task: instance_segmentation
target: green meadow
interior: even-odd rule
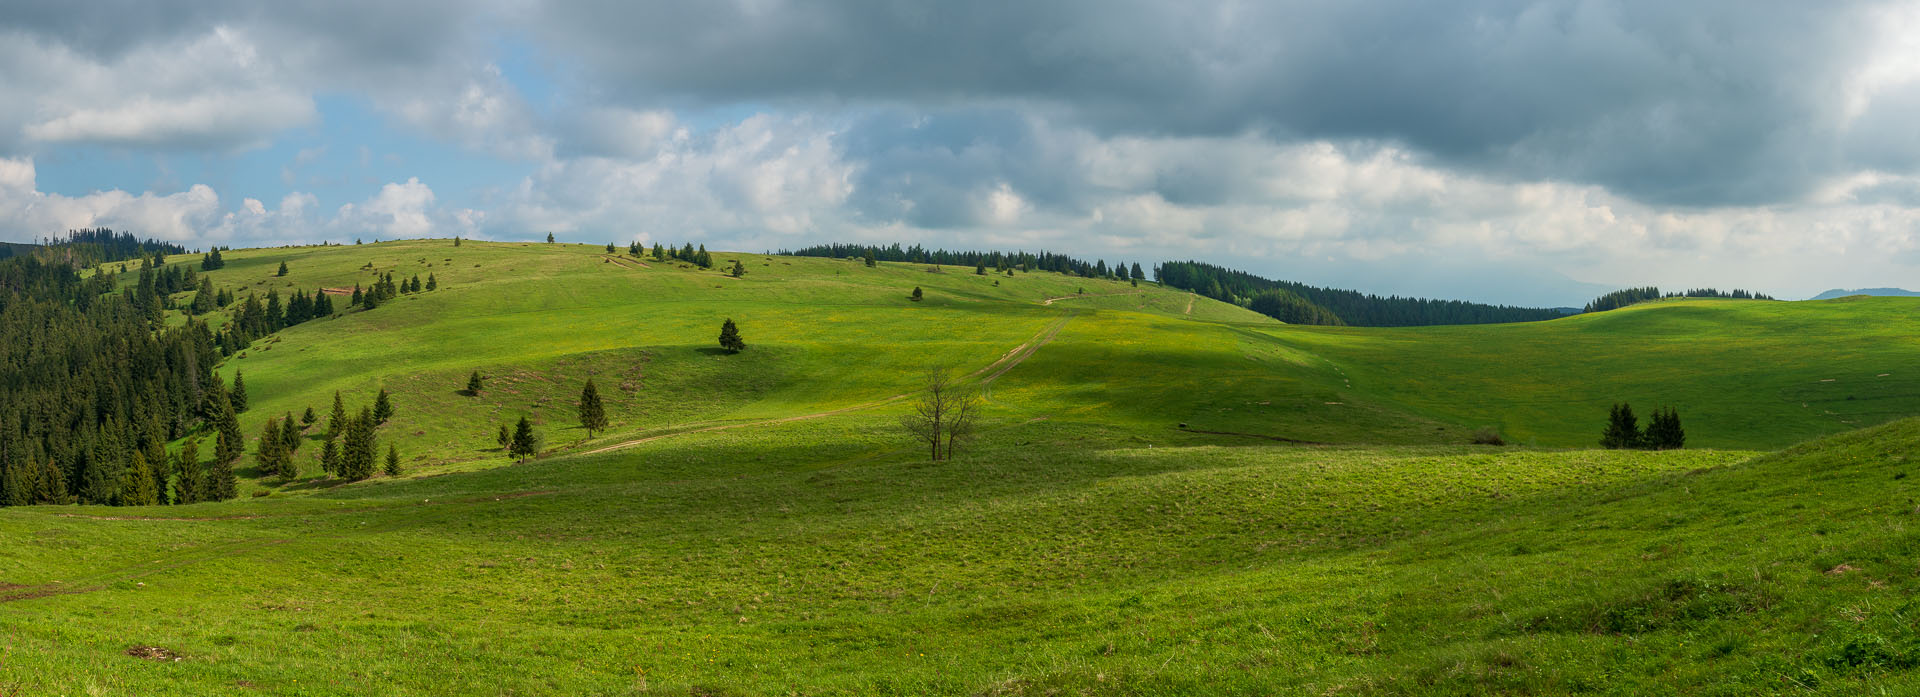
[[[250,442],[266,419],[311,408],[324,418],[337,391],[352,410],[388,389],[397,411],[378,436],[401,452],[405,473],[349,484],[320,473],[318,425],[296,456],[300,477],[263,477],[245,460],[240,500],[173,507],[48,506],[0,509],[0,695],[1205,695],[1912,694],[1920,690],[1920,508],[1914,475],[1920,439],[1920,301],[1901,297],[1799,302],[1672,300],[1540,323],[1393,329],[1289,326],[1234,306],[1153,285],[963,268],[715,252],[715,270],[606,253],[599,246],[414,240],[350,246],[234,250],[213,279],[240,294],[347,287],[433,274],[440,288],[285,329],[225,361],[221,374],[244,373],[252,404],[240,419]],[[979,430],[952,461],[932,463],[896,423],[929,366],[963,374],[987,399]],[[1689,449],[1657,452],[1595,450],[1609,405],[1678,408]],[[526,416],[543,436],[541,456],[515,464],[493,440],[499,426]],[[589,438],[574,403],[589,377],[605,399],[612,426]],[[737,321],[749,349],[718,352],[719,325]],[[1513,445],[1469,445],[1487,427]],[[485,389],[462,392],[476,370]]]

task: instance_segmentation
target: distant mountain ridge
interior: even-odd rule
[[[1844,289],[1834,289],[1823,292],[1809,299],[1814,300],[1823,300],[1856,295],[1903,297],[1920,297],[1920,292],[1898,288],[1884,287],[1848,290]]]

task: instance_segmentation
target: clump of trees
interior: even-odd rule
[[[1088,261],[1054,253],[955,251],[925,248],[918,245],[904,247],[899,244],[885,246],[826,244],[777,252],[782,255],[850,259],[861,259],[867,267],[876,266],[876,261],[900,262],[941,266],[975,266],[977,274],[991,268],[996,273],[1010,274],[1016,269],[1022,272],[1047,271],[1085,277],[1117,280],[1146,279],[1144,269],[1135,261],[1130,270],[1124,261],[1109,265],[1105,260]]]
[[[914,439],[928,447],[931,461],[949,460],[957,450],[958,444],[971,435],[983,402],[974,386],[965,384],[944,367],[935,367],[928,370],[924,378],[921,391],[913,405],[913,410],[900,418],[900,424]]]
[[[1586,304],[1582,311],[1588,313],[1605,311],[1663,298],[1711,298],[1773,300],[1772,296],[1740,289],[1724,292],[1712,288],[1690,289],[1682,293],[1664,293],[1657,287],[1649,287],[1631,288],[1610,292]]]
[[[1636,449],[1657,450],[1678,449],[1683,447],[1686,439],[1676,408],[1655,409],[1644,432],[1640,427],[1637,417],[1628,403],[1618,403],[1610,409],[1607,425],[1600,440],[1602,446],[1609,449]]]
[[[1162,263],[1153,270],[1156,278],[1164,285],[1262,312],[1270,308],[1287,316],[1273,315],[1280,320],[1298,324],[1344,324],[1356,326],[1415,326],[1540,321],[1564,316],[1560,310],[1483,304],[1460,301],[1373,295],[1351,290],[1324,288],[1283,280],[1275,280],[1196,261]],[[1299,299],[1295,301],[1265,301],[1260,308],[1252,305],[1267,291],[1284,291]]]

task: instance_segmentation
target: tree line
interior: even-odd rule
[[[651,248],[650,257],[656,261],[676,260],[692,264],[704,269],[712,268],[714,264],[712,256],[705,248],[703,243],[696,248],[693,244],[686,244],[679,248],[666,247],[656,242]],[[649,256],[647,248],[637,241],[629,244],[628,252],[632,257],[643,258]],[[607,247],[608,253],[613,253],[616,247],[610,242]]]
[[[1357,291],[1317,287],[1291,281],[1275,280],[1198,261],[1164,262],[1153,269],[1156,279],[1162,284],[1254,310],[1291,323],[1390,327],[1540,321],[1564,316],[1559,310],[1474,303],[1470,302],[1368,294]]]
[[[1582,311],[1587,313],[1600,312],[1616,309],[1639,303],[1666,298],[1712,298],[1774,300],[1775,298],[1764,294],[1738,289],[1726,292],[1711,288],[1691,289],[1684,292],[1668,293],[1663,294],[1658,287],[1649,286],[1636,288],[1623,289],[1605,294],[1586,304]]]
[[[887,246],[836,244],[816,245],[795,250],[780,250],[780,255],[845,259],[863,259],[870,266],[879,261],[950,266],[973,267],[983,275],[989,268],[997,273],[1047,271],[1084,277],[1119,280],[1146,280],[1145,270],[1136,262],[1129,267],[1124,261],[1110,265],[1104,260],[1087,261],[1049,252],[953,251],[941,249],[927,249],[917,245],[906,247],[897,243]]]

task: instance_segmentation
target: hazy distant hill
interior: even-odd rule
[[[1834,289],[1823,292],[1811,298],[1813,300],[1822,300],[1857,295],[1880,296],[1911,297],[1920,296],[1920,292],[1897,288],[1868,288],[1854,290]]]

